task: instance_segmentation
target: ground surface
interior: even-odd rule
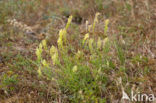
[[[110,0],[75,0],[71,1],[65,0],[16,0],[17,1],[9,0],[1,0],[0,3],[0,103],[77,103],[83,102],[86,103],[120,103],[123,88],[128,95],[130,95],[130,90],[143,93],[152,93],[156,95],[156,10],[155,12],[156,4],[156,0],[137,0],[139,1],[131,0],[124,1]],[[57,40],[59,37],[59,30],[64,28],[70,15],[73,15],[73,19],[69,28],[67,31],[67,37],[69,50],[68,51],[69,58],[62,54],[61,54],[60,59],[62,67],[67,69],[77,64],[79,68],[84,68],[84,64],[88,70],[77,72],[80,74],[75,74],[70,71],[68,71],[57,69],[52,72],[57,72],[54,77],[58,82],[48,79],[48,76],[40,77],[37,71],[38,69],[37,58],[35,53],[37,48],[42,40],[46,39],[48,47],[52,45],[57,46]],[[94,54],[87,49],[81,46],[81,41],[86,33],[90,33],[90,37],[95,38],[95,42],[99,38],[109,38],[110,42],[115,42],[116,46],[112,45],[109,53],[105,56],[100,50]],[[95,16],[98,11],[100,14],[94,32],[90,32],[86,30],[86,21],[88,20],[89,24],[93,24]],[[30,33],[25,29],[7,21],[15,19],[31,28]],[[79,50],[85,54],[83,59],[77,62],[72,56]],[[104,35],[105,19],[109,19],[107,35]],[[46,54],[43,54],[43,58],[50,61]],[[122,78],[122,87],[120,83],[118,78]],[[51,66],[51,68],[59,68],[59,66]],[[97,74],[100,69],[102,74]],[[103,68],[104,63],[104,70],[98,68]],[[95,78],[99,78],[96,82]],[[94,60],[89,59],[94,57]],[[71,84],[69,86],[65,83]],[[105,57],[106,61],[106,67],[105,64]],[[104,57],[104,60],[100,55]],[[104,81],[106,76],[106,81]]]

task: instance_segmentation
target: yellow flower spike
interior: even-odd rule
[[[36,55],[37,56],[40,54],[39,49],[40,48],[36,48],[36,53],[35,51]]]
[[[98,11],[96,14],[96,16],[97,18],[100,14]]]
[[[50,49],[50,55],[52,55],[57,52],[57,50],[55,46],[52,46]]]
[[[104,29],[104,33],[107,37],[108,26],[109,22],[109,19],[108,19],[106,20],[105,21],[105,25]]]
[[[85,36],[83,40],[83,46],[85,42],[89,37],[89,33],[88,33],[86,34],[85,35]]]
[[[109,19],[106,19],[105,21],[105,25],[108,25],[109,23]]]
[[[67,34],[66,29],[63,29],[62,32],[62,38],[65,44],[66,44],[66,40],[67,42],[66,37],[66,32]]]
[[[98,17],[100,14],[101,13],[96,13],[93,25],[93,34],[95,30],[95,26],[97,22],[98,24]]]
[[[52,81],[56,81],[56,79],[52,77],[51,79]]]
[[[93,50],[93,45],[94,39],[92,37],[89,41],[89,48],[92,53]]]
[[[57,63],[58,59],[58,52],[57,47],[56,49],[53,45],[50,49],[50,53],[52,61],[53,61],[53,65],[55,65]]]
[[[38,47],[36,50],[37,61],[38,59],[40,62],[41,58],[41,53]]]
[[[63,43],[61,38],[59,38],[57,42],[58,43],[58,47],[61,48],[63,48]]]
[[[42,44],[44,49],[47,50],[47,43],[45,39],[43,41],[42,39]]]
[[[73,72],[77,72],[77,66],[75,65],[72,70]]]
[[[53,61],[53,65],[55,65],[57,63],[58,59],[58,54],[56,53],[51,57]]]
[[[107,64],[108,67],[110,64],[108,60],[107,61],[106,65]]]
[[[40,66],[39,69],[37,71],[39,76],[42,76],[42,72]]]
[[[45,59],[44,61],[43,59],[42,63],[44,67],[46,64],[47,64]]]
[[[40,42],[39,47],[40,48],[36,48],[36,53],[35,51],[37,58],[38,62],[39,61],[43,58],[41,58],[42,52],[43,51],[42,48],[42,44]]]
[[[43,60],[42,62],[43,66],[48,68],[49,66],[49,64],[45,61],[47,60]]]
[[[100,37],[99,36],[97,43],[97,49],[101,49],[102,42]]]
[[[89,33],[85,34],[84,40],[85,40],[89,38]]]
[[[99,13],[100,12],[96,13],[95,19],[95,23],[98,23],[98,16],[101,14]]]
[[[59,32],[59,37],[57,42],[59,47],[59,48],[63,48],[63,35],[65,31],[64,32],[62,28]]]
[[[43,47],[41,43],[39,45],[39,50],[41,54],[43,50]]]
[[[69,26],[71,23],[73,17],[71,15],[68,19],[68,21],[65,28],[66,28],[66,31],[69,27]]]

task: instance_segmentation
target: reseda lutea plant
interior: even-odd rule
[[[72,16],[70,16],[68,20],[67,24],[65,28],[60,30],[59,35],[59,37],[57,41],[57,46],[52,45],[49,49],[46,43],[46,40],[44,40],[40,43],[38,48],[36,50],[37,61],[38,67],[38,75],[52,81],[55,80],[57,83],[61,91],[61,94],[67,96],[67,100],[75,103],[76,102],[99,102],[103,103],[107,100],[104,96],[106,92],[105,87],[107,84],[109,80],[107,73],[109,70],[113,69],[113,67],[110,63],[111,59],[108,55],[109,50],[111,42],[110,41],[107,36],[103,41],[99,36],[97,41],[93,36],[91,39],[89,31],[86,35],[85,35],[82,41],[80,41],[81,46],[78,49],[73,46],[69,43],[67,41],[67,31],[70,25],[72,20]],[[94,31],[95,26],[98,21],[97,16],[101,14],[97,13],[95,18],[93,26],[91,26],[90,30]],[[72,54],[68,52],[70,48],[75,49],[76,52]],[[105,34],[107,31],[108,27],[108,20],[106,20],[105,27]]]

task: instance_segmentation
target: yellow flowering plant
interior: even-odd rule
[[[98,17],[100,14],[101,13],[96,13],[94,21],[92,28],[93,30],[93,34],[95,30],[95,28],[96,23],[98,23]]]
[[[89,33],[87,33],[87,35],[86,33],[82,43],[84,45],[86,41],[89,37]]]
[[[107,36],[105,39],[92,35],[90,35],[90,30],[94,32],[95,26],[97,22],[98,24],[98,19],[99,13],[97,13],[93,23],[89,28],[89,32],[85,34],[83,39],[82,40],[82,45],[78,45],[80,46],[78,48],[69,43],[67,43],[67,30],[72,20],[72,16],[69,17],[66,27],[60,30],[59,32],[59,36],[57,42],[57,46],[52,45],[49,51],[47,45],[46,40],[42,40],[42,41],[36,51],[37,58],[40,59],[40,64],[37,72],[39,76],[43,76],[49,80],[55,81],[56,82],[64,88],[70,88],[69,92],[70,91],[75,93],[75,91],[80,91],[83,87],[83,85],[85,85],[87,89],[83,89],[84,93],[84,98],[86,98],[90,97],[89,92],[90,94],[90,87],[93,88],[97,87],[96,91],[99,92],[98,90],[102,90],[100,86],[98,86],[100,82],[100,84],[106,84],[108,79],[104,77],[105,80],[100,81],[101,77],[102,76],[107,74],[103,72],[106,67],[111,68],[109,62],[109,57],[107,57],[107,53],[103,51],[107,51],[107,47],[106,44],[110,42]],[[48,50],[49,55],[47,56],[42,60],[41,54],[42,55],[43,50]],[[109,20],[105,20],[105,33],[107,32]],[[88,23],[86,25],[87,27],[86,32],[88,28]],[[88,85],[88,81],[90,82],[89,87]],[[69,85],[65,85],[67,84],[67,81]],[[92,94],[95,95],[93,91]],[[84,47],[85,44],[85,49]],[[94,91],[96,90],[91,90]]]
[[[47,46],[47,42],[44,38],[44,40],[41,41],[43,42],[41,42],[43,46],[43,47],[46,51],[48,49]]]
[[[56,47],[54,46],[53,45],[50,49],[50,55],[53,62],[53,66],[54,65],[59,61],[58,58],[58,51]]]
[[[58,43],[58,47],[62,49],[63,49],[63,37],[64,33],[63,35],[63,30],[60,30],[59,33],[59,37],[57,43]]]
[[[71,23],[73,17],[71,15],[68,19],[68,21],[65,28],[67,30],[69,27]]]
[[[93,51],[93,47],[94,39],[92,38],[90,38],[88,43],[89,49],[92,53]]]
[[[109,19],[108,19],[106,20],[105,21],[105,25],[104,29],[104,33],[107,37],[108,26],[109,22]]]
[[[38,76],[41,77],[42,75],[41,67],[39,67],[37,71],[38,72]]]
[[[102,43],[102,41],[100,37],[99,36],[97,43],[97,48],[98,50],[101,49]]]
[[[45,59],[44,61],[43,59],[42,64],[44,67],[49,68],[49,65]]]
[[[41,45],[40,43],[39,48],[37,48],[35,54],[36,52],[37,60],[40,61],[41,61],[42,57],[41,57],[43,49],[42,48],[42,43]]]

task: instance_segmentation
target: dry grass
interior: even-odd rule
[[[156,95],[156,41],[156,23],[155,25],[156,17],[156,12],[155,10],[156,4],[155,0],[129,0],[125,1],[123,0],[119,1],[115,0],[74,0],[71,1],[67,0],[19,0],[15,1],[9,0],[0,1],[0,75],[0,103],[51,103],[55,102],[58,103],[91,102],[103,103],[104,101],[107,103],[120,103],[123,88],[128,95],[130,95],[130,90],[132,89],[137,92],[138,89],[142,93],[152,93]],[[89,50],[81,46],[81,42],[87,32],[91,38],[95,39],[93,40],[98,42],[99,36],[103,41],[107,36],[113,44],[110,49],[110,52],[105,56],[100,50],[96,55],[103,55],[109,62],[105,65],[109,65],[107,69],[100,72],[108,78],[104,83],[106,89],[102,90],[102,85],[100,84],[103,79],[99,79],[98,81],[90,81],[86,85],[86,89],[81,88],[81,78],[72,74],[68,76],[69,71],[64,71],[64,74],[58,66],[51,66],[51,68],[57,68],[55,71],[57,76],[56,80],[59,81],[59,85],[54,81],[49,80],[45,77],[39,77],[37,71],[38,69],[35,52],[40,42],[45,38],[47,42],[48,48],[52,45],[57,48],[57,41],[59,37],[59,30],[64,28],[66,26],[67,20],[70,15],[73,15],[73,20],[67,31],[67,45],[69,50],[66,55],[61,54],[60,59],[61,66],[68,69],[68,67],[74,66],[77,60],[71,57],[77,53],[78,49],[84,53],[83,62],[79,61],[80,67],[87,66],[87,70],[82,72],[82,79],[86,84],[86,80],[96,76],[96,68],[100,68],[101,59],[95,58]],[[86,19],[89,25],[93,24],[96,12],[101,12],[93,32],[88,30],[89,26],[86,26]],[[104,27],[105,27],[105,19],[109,19],[109,23],[107,35],[105,35]],[[44,51],[43,58],[47,60],[51,60]],[[83,77],[83,72],[88,72],[89,71],[88,78]],[[90,84],[92,84],[90,87],[96,87],[96,89],[88,89]],[[122,77],[122,83],[119,83],[118,78]],[[34,33],[30,38],[31,33],[26,33],[30,31]],[[15,18],[17,22],[12,22]],[[76,78],[67,78],[72,76]],[[64,56],[67,60],[63,60]],[[70,85],[66,85],[67,81]],[[91,61],[91,58],[96,59]],[[10,19],[9,23],[6,21]]]

